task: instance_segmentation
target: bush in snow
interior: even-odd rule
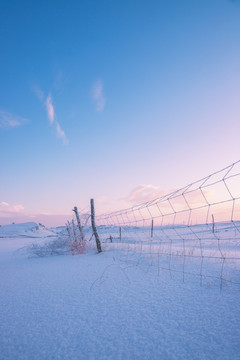
[[[32,244],[25,249],[30,256],[44,257],[48,256],[59,255],[65,255],[69,254],[73,255],[77,255],[86,253],[87,249],[91,247],[91,243],[77,238],[74,240],[70,239],[66,234],[60,234],[59,236],[53,239],[45,241],[44,243],[37,242]]]
[[[68,237],[63,235],[61,235],[56,238],[47,241],[43,243],[34,243],[27,247],[27,251],[30,255],[35,256],[42,257],[56,255],[62,255],[67,254],[69,250],[70,242]]]
[[[82,254],[86,252],[87,248],[87,244],[86,241],[82,240],[83,241],[76,240],[78,241],[74,241],[69,244],[69,249],[72,255]]]

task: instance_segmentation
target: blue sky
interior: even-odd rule
[[[239,160],[240,106],[240,1],[220,0],[201,0],[63,1],[22,1],[2,0],[0,4],[0,142],[1,163],[0,180],[0,224],[31,218],[51,224],[62,223],[74,205],[84,208],[89,206],[89,198],[95,197],[97,212],[125,207],[131,203],[145,200],[149,193],[157,195],[185,185]]]

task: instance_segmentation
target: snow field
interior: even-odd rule
[[[36,240],[29,237],[0,238],[0,269],[1,273],[0,288],[0,359],[34,359],[161,359],[165,360],[184,359],[234,359],[239,359],[240,347],[240,332],[239,319],[240,311],[239,294],[240,286],[225,283],[221,292],[219,282],[212,279],[203,282],[201,287],[198,277],[188,276],[183,283],[181,274],[176,273],[171,275],[166,269],[158,273],[149,258],[121,251],[108,248],[103,253],[97,254],[92,250],[83,255],[73,256],[69,255],[39,258],[28,258],[22,253],[14,250]]]

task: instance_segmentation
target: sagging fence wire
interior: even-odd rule
[[[189,185],[153,200],[121,210],[96,216],[97,231],[105,249],[118,249],[123,251],[128,257],[133,254],[150,259],[152,265],[157,266],[158,274],[162,270],[167,270],[172,278],[174,273],[181,273],[184,281],[186,275],[196,275],[200,277],[201,281],[205,278],[212,278],[219,279],[221,283],[228,282],[240,284],[240,160],[229,166]],[[92,239],[92,231],[89,223],[90,215],[81,213],[80,217],[85,220],[85,238]]]

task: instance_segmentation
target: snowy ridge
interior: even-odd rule
[[[16,224],[4,225],[0,227],[0,238],[13,237],[20,237],[18,236],[24,237],[39,238],[43,237],[56,236],[55,232],[45,227],[44,225],[33,222],[28,222],[26,223],[20,223]]]

